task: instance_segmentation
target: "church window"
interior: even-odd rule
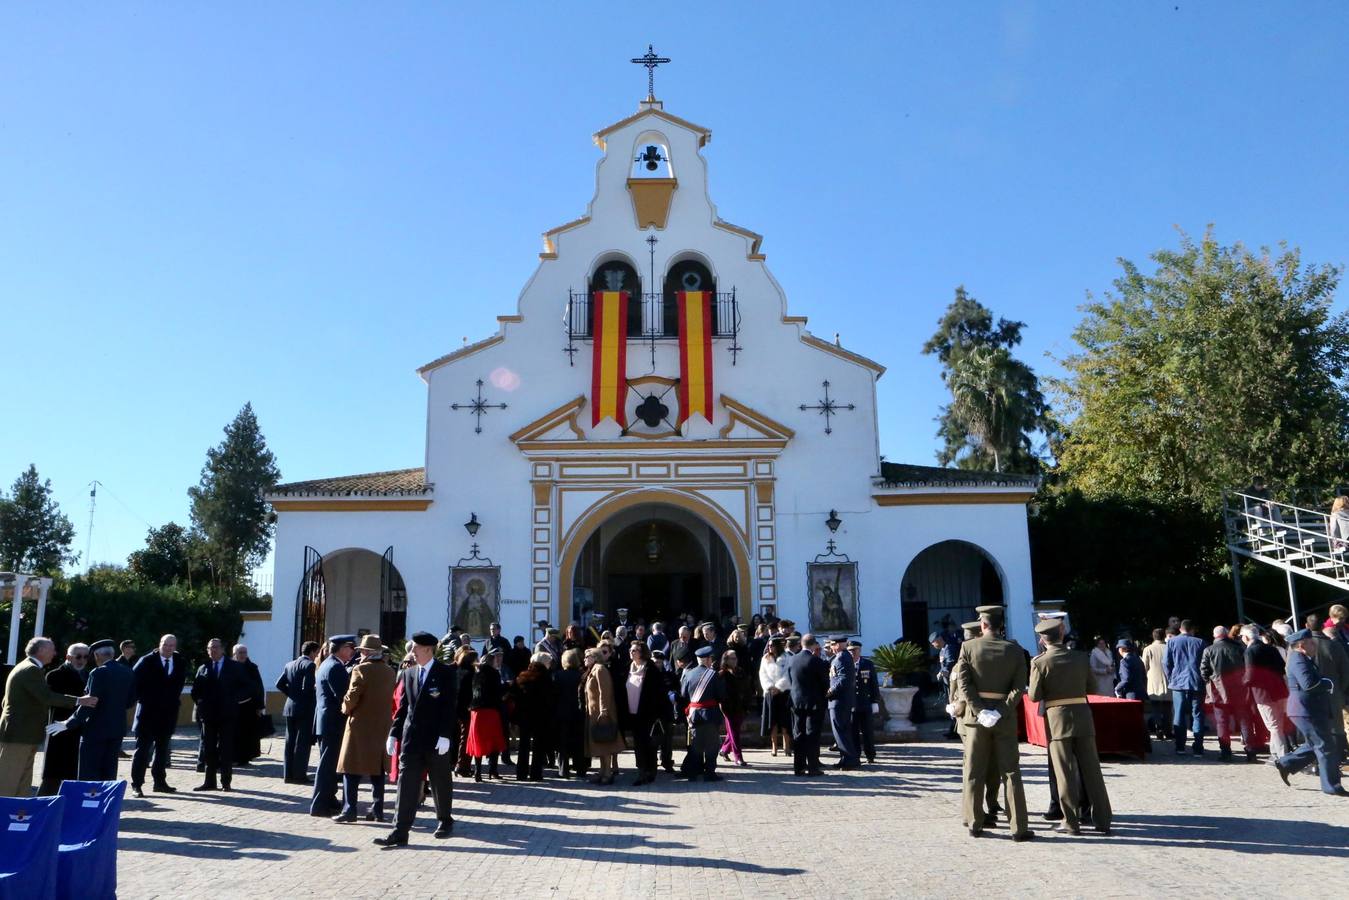
[[[718,306],[715,282],[709,268],[697,259],[680,260],[672,265],[666,275],[664,284],[662,317],[663,321],[663,333],[668,336],[678,335],[678,310],[676,294],[681,291],[700,291],[711,292],[713,296],[711,304],[712,334],[718,334]]]
[[[627,336],[632,337],[642,335],[642,286],[636,271],[632,265],[620,260],[613,260],[599,264],[591,278],[589,289],[592,297],[596,291],[624,291],[628,293],[628,307]]]

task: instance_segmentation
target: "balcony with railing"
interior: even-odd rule
[[[650,342],[653,364],[657,342],[676,341],[679,336],[678,306],[675,297],[668,293],[646,293],[628,297],[627,339]],[[733,366],[741,348],[738,342],[740,315],[734,289],[714,294],[710,306],[712,339],[725,343]],[[571,290],[568,296],[563,323],[568,342],[564,350],[574,366],[577,343],[593,340],[593,298],[589,292]]]

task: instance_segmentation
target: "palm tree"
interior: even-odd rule
[[[1009,421],[1016,399],[1010,355],[1003,348],[987,347],[974,347],[954,361],[948,383],[953,395],[951,413],[965,428],[969,435],[975,456],[991,457],[994,471],[1001,473],[1003,456],[1009,429],[1019,432],[1014,423]]]

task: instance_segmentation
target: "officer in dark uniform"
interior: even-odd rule
[[[316,658],[321,646],[315,641],[305,641],[301,648],[301,654],[285,666],[274,687],[286,697],[283,713],[286,725],[286,733],[283,762],[283,778],[285,783],[309,785],[308,768],[313,739],[313,732],[316,703]]]
[[[875,749],[873,717],[879,710],[879,695],[874,664],[870,659],[862,656],[862,643],[851,639],[847,645],[848,652],[853,656],[856,672],[856,699],[853,716],[854,746],[865,755],[867,763],[875,763]]]
[[[652,662],[659,670],[668,701],[673,709],[672,721],[678,721],[678,697],[681,677],[666,667],[667,662],[665,651],[655,649],[651,654]],[[675,769],[673,762],[673,727],[667,727],[662,730],[661,742],[659,747],[661,767],[668,773],[674,773]]]
[[[847,651],[845,637],[837,636],[830,639],[833,655],[830,661],[830,681],[827,695],[831,728],[840,757],[836,767],[846,770],[856,769],[860,762],[860,753],[855,741],[852,717],[856,704],[857,683],[854,657]]]
[[[725,684],[713,665],[714,652],[711,646],[703,646],[695,652],[698,664],[685,670],[681,680],[681,698],[686,701],[689,733],[687,755],[681,767],[680,776],[691,780],[700,774],[706,782],[720,781],[721,777],[715,773],[718,751],[721,744],[721,728],[725,718],[719,705],[725,698]]]
[[[118,753],[127,729],[127,712],[135,703],[134,678],[132,670],[116,662],[116,646],[112,640],[102,640],[89,645],[95,667],[89,675],[85,691],[100,701],[96,707],[82,706],[64,723],[80,733],[78,779],[86,781],[108,781],[117,779]]]
[[[328,817],[340,812],[341,806],[337,799],[338,780],[336,770],[337,761],[345,729],[345,716],[342,712],[342,701],[349,685],[350,675],[347,665],[354,655],[357,636],[348,634],[329,637],[330,655],[318,668],[316,679],[315,733],[319,746],[319,756],[314,778],[314,787],[311,800],[310,815]]]

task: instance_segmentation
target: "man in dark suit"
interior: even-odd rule
[[[202,754],[205,771],[205,780],[194,791],[230,790],[240,706],[249,702],[250,698],[242,667],[232,659],[225,657],[222,641],[214,637],[207,644],[208,661],[197,670],[191,691],[201,732]]]
[[[97,707],[81,707],[66,721],[49,726],[49,731],[58,726],[76,728],[80,733],[78,778],[85,781],[108,781],[117,779],[118,753],[126,733],[126,713],[135,703],[134,677],[131,670],[116,662],[116,646],[112,640],[103,640],[91,644],[90,648],[96,668],[90,673],[86,689],[89,695],[99,699]]]
[[[307,641],[302,645],[300,655],[285,666],[275,685],[276,689],[286,696],[283,712],[286,724],[286,735],[283,766],[284,782],[291,784],[311,784],[308,773],[316,707],[316,658],[320,649],[319,642]]]
[[[860,753],[855,743],[852,724],[852,717],[856,702],[856,678],[855,661],[847,649],[846,636],[835,636],[831,641],[833,655],[830,664],[830,682],[827,695],[831,729],[841,758],[836,767],[846,770],[856,769],[860,764]]]
[[[38,793],[41,797],[57,795],[62,781],[78,779],[79,737],[78,731],[68,730],[62,733],[54,733],[48,738],[43,760],[42,776]],[[64,664],[45,674],[46,682],[51,689],[59,694],[78,696],[85,694],[90,668],[89,664],[90,648],[84,642],[69,645]],[[74,712],[52,708],[53,723],[69,718]]]
[[[1275,761],[1276,768],[1284,784],[1289,784],[1289,775],[1299,772],[1315,761],[1319,770],[1322,792],[1339,796],[1349,795],[1341,785],[1339,749],[1333,740],[1330,717],[1332,692],[1335,688],[1331,680],[1322,676],[1315,659],[1314,634],[1305,628],[1288,636],[1289,651],[1286,667],[1286,677],[1290,693],[1287,704],[1287,715],[1307,740],[1299,748]]]
[[[436,838],[448,838],[452,832],[452,769],[456,757],[452,750],[457,728],[456,702],[458,694],[457,669],[435,659],[437,640],[433,634],[418,631],[411,638],[415,663],[401,674],[403,688],[391,727],[386,749],[391,756],[398,749],[400,767],[398,776],[395,827],[388,836],[374,839],[374,843],[388,849],[405,846],[420,803],[422,780],[429,774],[437,821]]]
[[[802,639],[802,651],[789,658],[785,664],[786,673],[789,680],[793,711],[793,757],[794,774],[801,776],[818,776],[823,774],[820,761],[820,744],[827,708],[827,693],[829,689],[829,664],[819,657],[820,647],[813,635],[807,634]]]
[[[355,652],[356,635],[337,635],[329,638],[330,655],[316,670],[314,733],[319,743],[319,756],[315,774],[310,810],[310,816],[330,817],[340,812],[341,806],[337,798],[338,778],[336,768],[347,719],[342,711],[342,701],[349,685],[350,675],[347,666]]]
[[[171,634],[161,636],[157,650],[142,657],[133,668],[137,704],[133,726],[136,741],[131,770],[131,783],[134,796],[143,798],[143,784],[147,766],[151,770],[154,792],[175,793],[176,789],[167,784],[166,775],[171,758],[170,741],[178,723],[182,691],[187,675],[186,665],[177,651],[177,637]]]

